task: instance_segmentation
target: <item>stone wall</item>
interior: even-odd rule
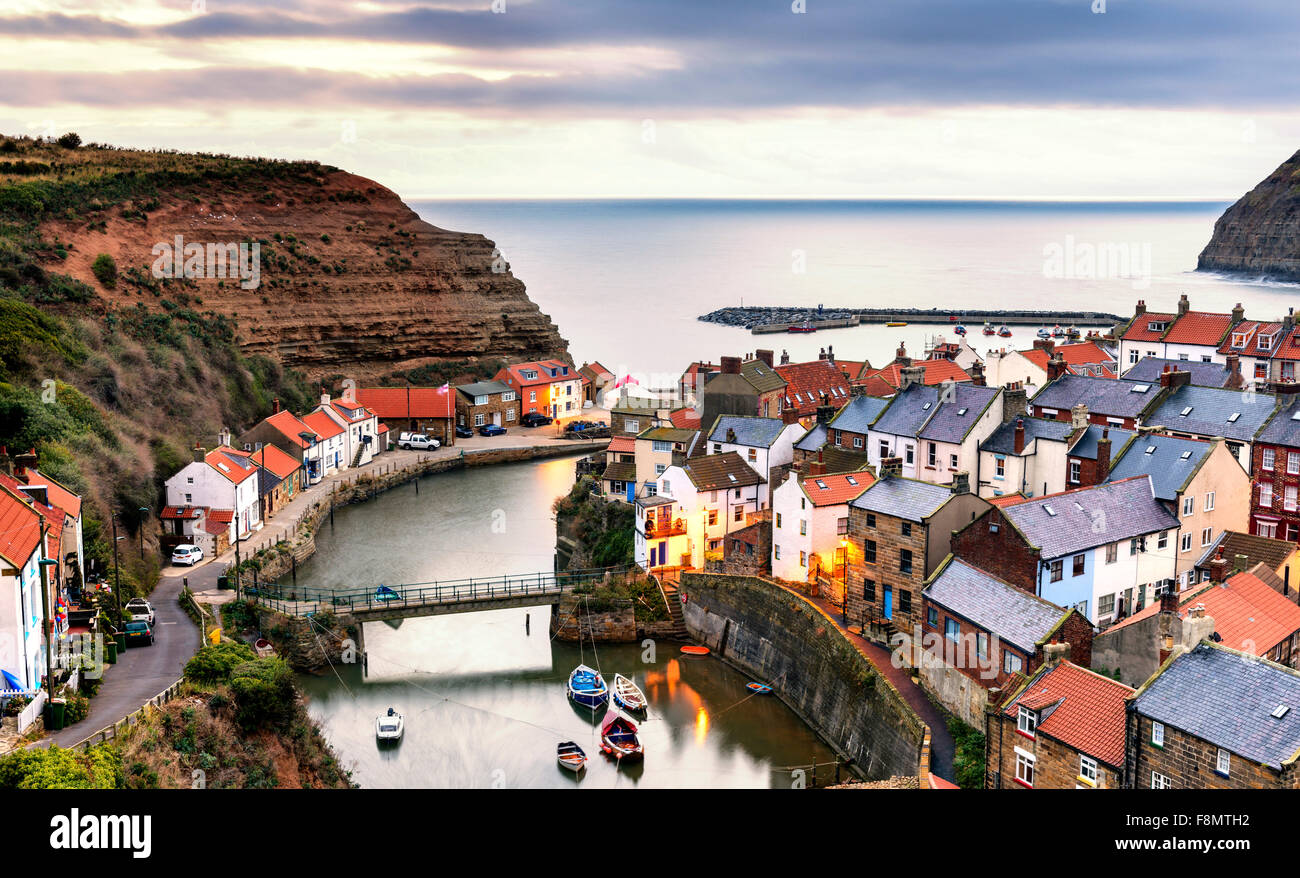
[[[687,597],[685,620],[690,635],[712,648],[719,657],[772,686],[781,699],[837,751],[852,760],[855,772],[869,779],[882,779],[897,775],[917,777],[929,755],[926,747],[927,727],[894,688],[815,605],[771,583],[752,577],[689,573],[682,577],[681,590]]]
[[[582,595],[564,594],[559,603],[551,607],[550,632],[554,639],[569,642],[576,642],[580,639],[599,642],[635,642],[638,634],[634,610],[630,603],[625,606],[602,612],[584,613]]]
[[[273,644],[278,655],[297,671],[316,672],[324,671],[332,664],[345,664],[361,661],[364,653],[364,642],[360,625],[348,614],[330,615],[318,614],[311,619],[287,616],[259,605],[257,609],[258,627]]]

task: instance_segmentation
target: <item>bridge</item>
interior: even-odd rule
[[[558,604],[561,596],[581,586],[603,583],[608,577],[630,571],[629,566],[502,576],[338,589],[326,588],[299,588],[279,586],[243,589],[247,595],[261,605],[289,616],[308,617],[321,612],[349,614],[359,622],[384,621],[459,613]]]

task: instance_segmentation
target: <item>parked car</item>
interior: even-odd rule
[[[471,438],[474,434],[472,428],[464,425],[457,425],[455,428],[455,436],[458,438]]]
[[[142,620],[133,620],[126,623],[125,634],[128,646],[135,645],[154,645],[154,635],[151,624]]]
[[[125,606],[126,616],[133,621],[144,621],[153,626],[155,619],[155,613],[154,609],[148,601],[142,598],[132,598]]]
[[[195,566],[203,557],[203,552],[198,546],[190,544],[184,544],[176,547],[173,552],[171,560],[173,564],[178,565]]]
[[[520,420],[522,425],[526,427],[534,427],[548,425],[553,423],[553,419],[545,414],[538,412],[530,412],[523,415]]]
[[[430,450],[440,448],[440,442],[436,439],[421,433],[402,432],[400,435],[397,443],[399,448],[410,450]]]
[[[492,424],[486,424],[478,428],[479,434],[486,437],[497,436],[506,434],[506,429],[498,425]]]

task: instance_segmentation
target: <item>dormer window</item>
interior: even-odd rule
[[[1019,708],[1017,720],[1017,730],[1029,737],[1034,737],[1037,723],[1037,712],[1022,705]]]
[[[1275,337],[1275,333],[1273,334],[1261,334],[1258,338],[1257,343],[1257,347],[1259,350],[1266,351],[1271,349]]]
[[[1152,332],[1163,332],[1168,326],[1168,322],[1164,321],[1150,321],[1148,324],[1148,330]]]
[[[1232,337],[1231,346],[1235,348],[1244,348],[1246,343],[1246,333],[1234,333]]]

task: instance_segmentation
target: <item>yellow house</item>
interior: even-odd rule
[[[1300,603],[1300,546],[1289,541],[1254,535],[1241,531],[1229,530],[1220,535],[1206,550],[1196,564],[1197,581],[1207,581],[1210,577],[1210,562],[1219,555],[1228,562],[1227,575],[1251,569],[1261,563],[1278,576],[1280,584],[1269,583],[1294,602]]]

